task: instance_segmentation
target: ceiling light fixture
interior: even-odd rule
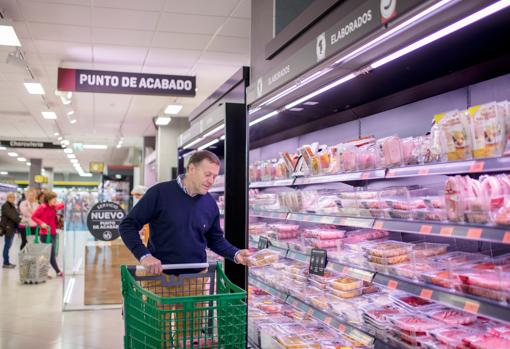
[[[250,122],[249,125],[250,127],[255,125],[278,114],[280,112],[276,110],[261,117]]]
[[[91,173],[80,173],[80,176],[83,177],[91,177],[94,175]]]
[[[501,0],[458,21],[452,24],[409,45],[371,64],[370,67],[374,69],[401,57],[418,49],[429,44],[450,34],[474,23],[504,9],[510,5],[510,0]]]
[[[73,159],[77,157],[76,156],[75,154],[67,154],[67,156],[69,159]]]
[[[43,111],[41,113],[44,119],[53,120],[57,119],[57,116],[55,112],[51,111]]]
[[[158,116],[155,121],[155,124],[158,126],[164,126],[168,125],[171,121],[171,117],[165,116]]]
[[[107,145],[91,144],[83,144],[83,149],[99,149],[97,150],[106,149],[109,147]]]
[[[21,46],[21,44],[17,36],[11,21],[5,19],[1,19],[0,22],[0,45],[9,46]]]
[[[17,160],[21,162],[25,162],[28,160],[26,158],[22,157],[18,157]]]
[[[31,166],[31,162],[26,162],[27,167],[28,166]],[[44,170],[43,173],[45,172]]]
[[[57,139],[59,140],[57,141],[60,141],[64,138],[61,136],[60,135]]]
[[[67,115],[70,116],[74,114],[76,112],[73,110],[71,110],[67,112]]]
[[[79,160],[75,158],[74,159],[70,159],[70,162],[74,164],[78,164]]]
[[[165,108],[164,113],[166,114],[175,115],[179,113],[182,110],[183,106],[181,105],[176,105],[170,104]]]
[[[16,157],[19,155],[15,152],[10,152],[9,151],[8,156],[12,157]]]
[[[64,145],[64,147],[69,145],[70,144],[69,140],[63,139],[64,140],[60,140],[62,141],[60,142],[63,147]]]
[[[188,149],[192,147],[196,144],[203,140],[203,137],[200,137],[195,140],[184,146],[183,145],[183,149]]]
[[[65,148],[64,151],[64,153],[69,154],[73,153],[73,150],[70,148]]]
[[[76,119],[73,119],[69,120],[70,124],[74,124],[78,121]]]
[[[222,124],[217,127],[206,133],[203,137],[204,138],[206,138],[218,132],[223,129],[224,129],[225,126],[226,125]]]
[[[203,150],[219,142],[221,140],[218,138],[199,147],[198,146],[198,150]]]
[[[3,146],[0,146],[0,150],[6,150],[7,148]]]
[[[59,132],[55,132],[54,135],[55,136],[59,136]]]
[[[6,171],[0,171],[0,175],[8,175],[8,172]]]
[[[24,85],[26,89],[29,94],[42,95],[46,94],[45,93],[43,86],[38,82],[34,81],[26,81],[25,80]]]

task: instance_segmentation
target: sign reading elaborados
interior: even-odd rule
[[[76,69],[58,68],[58,90],[63,91],[91,92],[100,93],[138,94],[155,95],[170,95],[195,97],[196,77],[191,76],[165,75],[123,72],[105,71]]]
[[[92,235],[99,240],[106,241],[116,240],[120,235],[118,228],[120,223],[125,216],[124,210],[117,204],[113,202],[100,202],[93,206],[89,212],[87,218],[87,227]]]

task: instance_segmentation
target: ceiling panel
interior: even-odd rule
[[[94,7],[96,8],[103,7],[107,8],[124,9],[139,10],[150,11],[154,11],[159,12],[163,7],[164,9],[165,0],[142,0],[144,1],[136,0],[101,0],[99,1],[94,1]]]
[[[180,1],[182,0],[167,0],[165,11],[174,13],[189,14],[196,14],[218,16],[228,16],[236,6],[239,0],[218,0],[214,1],[192,0]]]
[[[219,33],[219,35],[225,36],[229,36],[238,37],[249,39],[251,31],[251,23],[250,19],[233,18],[229,18],[225,23]]]
[[[179,69],[191,68],[200,55],[200,51],[180,50],[163,49],[157,48],[152,48],[149,54],[146,62],[146,66],[151,67],[168,67],[168,74],[172,74],[172,69],[171,67],[175,67]]]
[[[159,16],[159,12],[153,12],[129,10],[102,8],[94,8],[93,24],[98,27],[147,30],[154,30]]]
[[[196,50],[202,50],[206,45],[212,36],[205,34],[187,34],[181,33],[161,32],[157,32],[152,43],[152,47],[156,47],[177,49]]]
[[[19,18],[14,17],[14,19],[19,20],[37,22],[59,24],[77,25],[88,26],[91,22],[91,9],[89,5],[85,3],[85,6],[59,4],[55,3],[26,1],[18,1],[19,5],[18,14]]]
[[[200,59],[200,63],[215,65],[223,65],[236,67],[239,69],[242,65],[249,66],[249,57],[244,54],[233,53],[215,52],[206,52]]]
[[[35,39],[55,41],[67,41],[73,43],[87,43],[87,44],[91,42],[91,31],[89,27],[83,26],[61,25],[50,24],[44,23],[36,23],[32,22],[28,24],[32,35],[31,37]]]
[[[243,18],[250,19],[251,17],[251,0],[241,0],[232,14],[232,17]]]
[[[134,46],[140,46],[149,47],[153,36],[154,32],[150,31],[140,30],[114,29],[108,28],[93,28],[93,37],[94,43],[103,44],[117,45]]]
[[[224,52],[239,53],[243,53],[249,51],[250,47],[249,46],[249,41],[247,38],[243,38],[220,36],[216,36],[213,41],[209,49],[211,51]]]
[[[202,16],[196,15],[188,15],[169,13],[164,13],[158,25],[158,30],[179,33],[206,34],[214,34],[219,27],[221,25],[225,22],[226,18],[224,17]]]
[[[148,48],[139,47],[117,46],[95,45],[93,49],[94,55],[94,62],[100,63],[119,64],[126,64],[135,65],[141,66],[145,59],[148,49]]]

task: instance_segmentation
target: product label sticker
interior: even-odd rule
[[[505,232],[503,239],[503,241],[501,242],[508,244],[510,244],[510,232]]]
[[[471,239],[480,239],[483,231],[481,228],[470,228],[467,233],[467,237]]]
[[[471,165],[469,169],[470,174],[471,173],[475,173],[482,172],[484,169],[484,162],[482,161],[474,161]]]
[[[394,280],[389,280],[387,287],[391,289],[396,289],[398,286],[398,281]]]
[[[423,167],[419,169],[418,172],[419,175],[428,175],[430,170],[428,167]]]
[[[309,273],[315,275],[324,276],[324,272],[326,268],[328,262],[327,257],[327,251],[323,249],[314,248],[311,250],[311,254],[309,268]]]
[[[445,236],[452,236],[453,234],[454,228],[452,227],[442,227],[440,231],[440,235]]]
[[[480,306],[480,303],[473,301],[466,301],[464,305],[464,310],[471,313],[476,314],[478,314]]]
[[[420,293],[420,297],[422,298],[429,299],[431,298],[433,294],[433,290],[427,289],[422,289]]]
[[[373,226],[375,230],[376,229],[383,229],[384,227],[384,221],[381,221],[379,220],[375,222]]]
[[[430,234],[432,231],[433,227],[430,225],[422,225],[420,229],[420,233],[423,234]]]

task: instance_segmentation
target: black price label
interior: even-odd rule
[[[260,236],[259,238],[258,245],[258,249],[260,250],[265,249],[269,247],[270,243],[267,237]]]
[[[327,265],[328,262],[327,257],[327,251],[323,249],[314,248],[311,252],[310,262],[309,269],[309,273],[315,275],[324,276],[325,269]]]
[[[117,239],[120,235],[118,229],[119,225],[125,216],[125,212],[117,203],[111,202],[100,202],[93,206],[89,212],[87,218],[87,226],[91,234],[97,239],[103,241],[109,241]]]

